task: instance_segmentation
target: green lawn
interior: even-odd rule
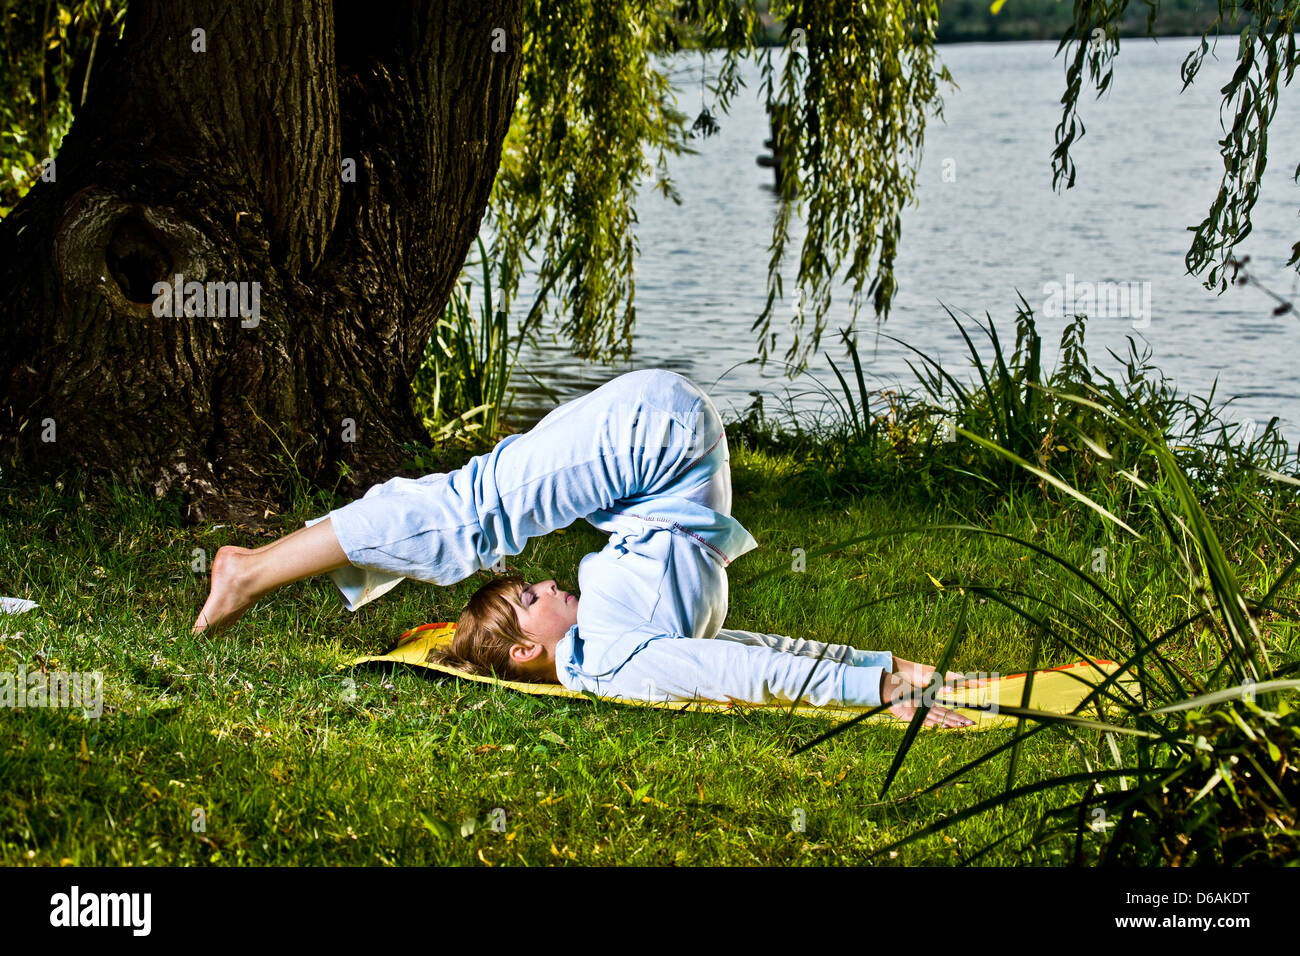
[[[207,576],[192,572],[193,548],[210,558],[223,543],[255,546],[270,540],[225,529],[185,528],[166,507],[127,497],[93,510],[75,498],[9,491],[0,509],[0,594],[32,598],[41,608],[0,622],[0,671],[37,668],[104,673],[104,710],[97,720],[66,709],[27,708],[0,714],[0,862],[6,865],[313,864],[857,864],[898,837],[998,793],[1007,780],[1006,753],[941,792],[903,799],[1010,737],[1008,733],[923,730],[883,802],[879,792],[905,725],[859,725],[800,755],[789,751],[829,727],[828,721],[771,714],[681,714],[588,701],[543,699],[405,670],[336,669],[353,656],[385,650],[407,627],[454,618],[483,576],[444,589],[411,581],[352,615],[326,577],[294,585],[258,605],[219,639],[191,638],[187,631],[207,590]],[[1142,596],[1134,605],[1154,621],[1169,620],[1185,598],[1159,573],[1146,574],[1085,510],[1035,495],[982,516],[879,500],[817,502],[786,461],[732,444],[735,514],[761,545],[732,565],[729,625],[893,650],[905,658],[933,663],[955,626],[960,597],[930,580],[988,582],[1065,598],[1064,578],[1007,541],[948,533],[884,537],[808,558],[806,572],[789,571],[794,547],[810,551],[873,531],[966,520],[1034,538],[1086,565],[1099,543]],[[1030,663],[1030,636],[1024,623],[1002,607],[974,602],[954,668],[1014,673]],[[872,861],[901,864],[953,864],[1030,819],[1048,803],[1028,798]],[[1114,764],[1101,735],[1049,728],[1024,744],[1016,782]],[[579,558],[603,544],[602,534],[582,522],[530,545],[510,563],[526,575],[553,576],[573,590]],[[1063,840],[1032,845],[1028,830],[979,858],[979,863],[1067,863],[1074,847]],[[1242,573],[1266,587],[1273,562],[1244,540]],[[1190,635],[1171,655],[1197,668]],[[1293,632],[1281,621],[1268,632],[1280,649]],[[325,508],[285,517],[285,532]],[[776,565],[786,568],[747,588],[746,580]],[[1076,659],[1058,648],[1042,667]]]

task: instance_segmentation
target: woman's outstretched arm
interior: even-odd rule
[[[832,661],[851,663],[855,667],[881,667],[918,688],[928,684],[935,669],[931,664],[908,661],[885,650],[864,650],[844,644],[829,644],[797,637],[754,631],[742,631],[724,626],[714,640],[761,646],[804,657],[818,657]],[[945,671],[944,680],[960,680],[967,675],[955,671]]]
[[[594,678],[571,672],[560,677],[565,686],[606,696],[655,701],[695,699],[755,703],[802,702],[817,706],[877,707],[886,702],[895,702],[890,712],[905,719],[914,711],[917,688],[883,666],[862,666],[784,652],[770,647],[730,640],[665,637],[649,640],[611,675]],[[970,725],[973,721],[956,711],[936,706],[929,713],[925,724],[952,727]]]
[[[864,651],[844,644],[826,643],[814,640],[731,628],[721,628],[714,639],[731,641],[752,646],[763,646],[785,653],[849,664],[855,666],[870,666],[883,667],[888,671],[894,671],[893,655],[887,651]]]
[[[714,638],[757,646],[764,646],[787,653],[845,663],[860,667],[867,666],[884,667],[887,671],[898,675],[917,687],[927,686],[935,667],[895,657],[890,651],[868,651],[845,645],[737,629],[722,628]],[[948,681],[960,679],[966,675],[949,670],[945,676]]]

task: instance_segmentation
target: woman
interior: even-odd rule
[[[515,578],[490,581],[472,597],[460,622],[454,654],[481,670],[613,696],[649,699],[803,700],[816,705],[876,706],[889,701],[896,716],[911,717],[917,686],[928,684],[933,668],[874,652],[721,628],[728,608],[726,566],[758,544],[732,516],[727,442],[718,410],[702,391],[682,375],[664,370],[639,370],[622,375],[579,398],[556,407],[527,433],[512,435],[453,473],[394,479],[371,488],[365,496],[260,549],[221,548],[214,561],[211,593],[193,628],[196,633],[232,623],[256,600],[287,582],[329,571],[352,611],[395,586],[404,576],[448,586],[523,550],[529,538],[565,527],[580,517],[611,536],[602,551],[584,556],[577,571],[581,602],[549,582],[529,585]],[[926,724],[963,727],[973,722],[957,712],[934,706]]]

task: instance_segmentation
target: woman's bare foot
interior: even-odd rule
[[[250,588],[251,575],[249,566],[254,559],[254,550],[227,545],[220,548],[213,561],[210,593],[192,629],[192,634],[207,632],[214,634],[235,623],[256,600],[258,596]]]
[[[231,625],[255,602],[286,584],[347,566],[349,562],[333,530],[331,519],[327,517],[257,549],[224,546],[219,549],[213,562],[210,594],[192,629],[193,634],[214,633]]]

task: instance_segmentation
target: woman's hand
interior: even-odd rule
[[[894,656],[892,673],[903,678],[915,687],[924,688],[929,684],[935,668],[931,666],[905,660]],[[947,671],[945,677],[945,685],[950,684],[955,680],[963,679],[965,675],[957,672]]]
[[[925,685],[916,686],[898,671],[882,675],[881,694],[881,704],[893,704],[889,708],[890,713],[909,722],[922,702],[922,695]],[[954,710],[939,706],[931,706],[923,726],[961,727],[973,725],[974,720]],[[912,663],[895,660],[897,664],[907,665]],[[928,672],[932,675],[934,668],[928,667]],[[910,665],[917,668],[923,665]]]

